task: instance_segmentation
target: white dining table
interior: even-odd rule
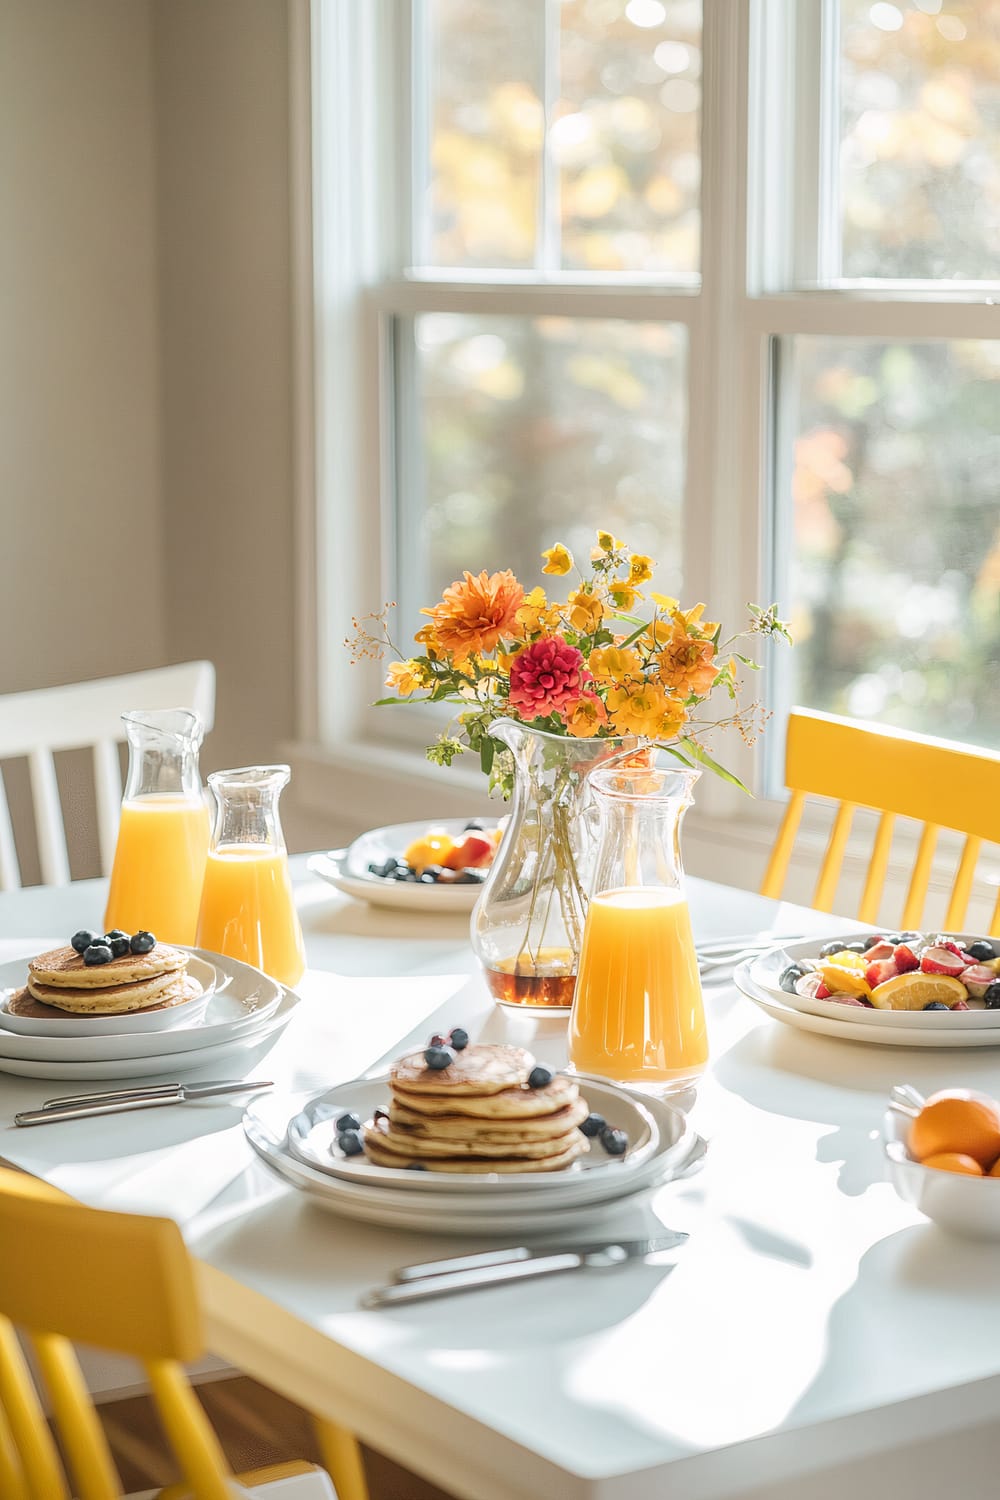
[[[369,1227],[325,1213],[270,1174],[244,1141],[238,1106],[204,1103],[18,1130],[13,1115],[67,1089],[61,1082],[0,1076],[0,1156],[94,1205],[166,1214],[177,1220],[197,1261],[210,1345],[219,1355],[466,1500],[841,1500],[848,1486],[859,1497],[995,1497],[1000,1487],[1000,1255],[995,1246],[949,1238],[898,1199],[885,1177],[878,1132],[890,1085],[906,1080],[924,1091],[959,1083],[1000,1093],[1000,1050],[915,1050],[865,1045],[803,1033],[767,1018],[722,975],[705,987],[712,1060],[692,1108],[692,1121],[710,1143],[704,1170],[622,1206],[616,1234],[642,1237],[665,1225],[691,1234],[667,1265],[642,1261],[380,1311],[361,1310],[360,1295],[400,1266],[483,1244]],[[339,894],[307,872],[303,858],[292,862],[310,966],[290,1026],[228,1067],[227,1076],[270,1077],[283,1089],[313,1093],[353,1077],[434,1031],[460,1023],[476,1038],[522,1042],[549,1064],[565,1060],[565,1022],[497,1009],[475,969],[465,918],[379,911]],[[32,954],[103,918],[104,883],[89,882],[0,896],[0,959]],[[735,934],[837,931],[834,918],[695,879],[689,889],[698,941]]]

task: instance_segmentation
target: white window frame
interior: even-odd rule
[[[997,288],[982,284],[837,282],[835,225],[817,216],[817,202],[833,198],[808,184],[829,184],[836,164],[833,133],[807,101],[837,68],[837,0],[703,0],[701,286],[567,276],[541,283],[519,275],[404,275],[412,207],[397,187],[397,164],[411,152],[410,57],[411,0],[291,0],[295,257],[299,599],[299,742],[290,748],[299,774],[299,800],[318,808],[351,807],[345,823],[385,822],[407,810],[464,811],[483,790],[479,770],[461,760],[445,772],[426,763],[419,746],[391,740],[386,711],[369,709],[372,685],[342,647],[353,619],[391,598],[395,475],[391,419],[393,319],[433,311],[629,318],[683,323],[689,340],[684,597],[709,601],[713,617],[738,622],[749,598],[769,602],[782,562],[782,537],[769,498],[774,491],[773,352],[780,337],[801,334],[916,340],[1000,337]],[[722,877],[755,885],[780,812],[778,799],[752,800],[706,777],[688,822],[687,845],[746,850],[746,859]],[[762,755],[727,746],[727,760],[756,790],[763,786]],[[782,736],[773,724],[764,740],[780,761]],[[780,700],[780,674],[772,674],[772,693]],[[768,58],[767,86],[759,60]]]

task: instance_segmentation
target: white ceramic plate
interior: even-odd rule
[[[337,850],[312,856],[308,862],[309,870],[344,892],[375,905],[396,909],[444,913],[471,912],[483,884],[443,885],[400,882],[372,875],[367,868],[370,863],[383,863],[390,855],[400,858],[409,844],[432,829],[445,832],[455,839],[462,835],[468,820],[443,819],[430,822],[425,820],[377,828],[362,835],[345,850]]]
[[[364,1119],[370,1118],[375,1108],[387,1106],[390,1094],[388,1074],[375,1079],[361,1079],[338,1086],[313,1099],[287,1121],[288,1151],[304,1164],[327,1175],[381,1191],[388,1189],[495,1200],[519,1194],[558,1193],[561,1201],[580,1201],[620,1195],[622,1176],[630,1177],[653,1156],[661,1154],[673,1144],[673,1137],[664,1139],[650,1110],[634,1096],[601,1080],[582,1075],[578,1076],[588,1104],[615,1128],[625,1130],[631,1144],[625,1158],[611,1158],[595,1140],[589,1152],[566,1170],[554,1173],[472,1174],[429,1173],[376,1166],[364,1156],[347,1158],[335,1145],[337,1115],[352,1109]]]
[[[734,974],[734,981],[743,994],[772,1018],[803,1030],[840,1039],[879,1045],[940,1048],[1000,1046],[1000,1030],[966,1028],[947,1030],[918,1029],[904,1026],[874,1027],[854,1023],[853,1018],[867,1013],[862,1008],[842,1007],[844,1014],[850,1016],[851,1020],[842,1020],[826,1014],[818,1015],[786,1005],[754,983],[751,977],[752,961],[739,965]]]
[[[256,969],[236,960],[213,954],[211,967],[216,977],[216,988],[187,1027],[143,1034],[26,1036],[6,1031],[0,1025],[0,1058],[55,1062],[103,1062],[123,1058],[150,1057],[202,1049],[232,1040],[263,1025],[276,1010],[282,998],[283,987]],[[0,983],[7,970],[15,965],[0,966]],[[207,964],[208,955],[199,951],[199,961]]]
[[[987,1010],[982,1002],[969,998],[969,1011],[894,1011],[845,1005],[834,1000],[817,1000],[808,996],[788,993],[780,988],[780,974],[796,959],[818,960],[819,950],[833,939],[813,939],[790,943],[769,951],[751,962],[750,973],[753,982],[787,1008],[838,1021],[842,1019],[868,1027],[963,1033],[972,1030],[1000,1029],[1000,1010]],[[857,932],[844,935],[844,943],[872,937],[872,933]],[[961,945],[978,940],[976,934],[959,934],[954,939]]]
[[[671,1149],[672,1165],[666,1165],[666,1153],[656,1174],[647,1168],[633,1178],[620,1177],[622,1190],[615,1199],[577,1205],[550,1196],[510,1197],[497,1204],[428,1193],[412,1194],[389,1188],[376,1191],[322,1174],[291,1157],[281,1136],[281,1111],[270,1119],[259,1098],[244,1113],[244,1126],[250,1145],[277,1177],[305,1193],[318,1206],[343,1217],[392,1228],[466,1236],[501,1234],[505,1236],[571,1232],[596,1220],[616,1215],[621,1206],[646,1190],[698,1169],[705,1155],[705,1141],[690,1130],[682,1113],[655,1100],[648,1105]],[[683,1155],[676,1155],[672,1148],[684,1141]],[[287,1118],[287,1100],[281,1103]]]
[[[204,958],[194,956],[192,950],[187,949],[190,955],[187,973],[202,985],[203,994],[165,1010],[153,1010],[99,1017],[74,1017],[43,1019],[11,1015],[8,1008],[13,992],[25,986],[28,962],[20,960],[0,966],[0,1028],[22,1035],[60,1039],[120,1035],[138,1035],[169,1031],[191,1025],[200,1019],[215,988],[217,979],[215,966]]]
[[[942,1228],[957,1235],[984,1240],[1000,1240],[1000,1179],[966,1176],[923,1166],[909,1157],[905,1143],[908,1120],[890,1109],[884,1116],[882,1136],[889,1177],[901,1199],[915,1207]]]
[[[67,1080],[122,1080],[140,1077],[160,1077],[168,1080],[187,1071],[210,1068],[235,1058],[275,1036],[289,1021],[299,998],[292,990],[283,989],[280,1002],[273,1014],[255,1028],[217,1044],[194,1049],[163,1051],[158,1053],[89,1061],[54,1061],[5,1056],[0,1056],[0,1072],[25,1077]]]

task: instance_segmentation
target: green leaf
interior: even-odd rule
[[[482,772],[488,777],[492,769],[496,751],[496,741],[487,734],[482,740],[479,747]]]
[[[706,750],[692,740],[682,736],[682,742],[693,757],[699,762],[723,780],[737,787],[749,796],[753,796],[749,789],[735,774],[728,771],[712,758]]]
[[[373,706],[383,706],[395,704],[431,701],[431,696],[422,697],[410,697],[406,698],[390,697],[383,698],[374,701]]]
[[[657,742],[657,746],[676,759],[688,769],[693,768],[692,763],[682,752],[677,749],[675,745],[662,742]]]

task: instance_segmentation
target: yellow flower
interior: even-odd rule
[[[408,697],[425,683],[425,669],[419,661],[411,659],[406,661],[398,661],[390,664],[384,684],[402,697]]]
[[[559,609],[549,605],[544,591],[541,587],[537,587],[525,596],[523,603],[516,613],[516,621],[521,635],[531,635],[554,629],[559,620]]]
[[[639,682],[612,689],[608,692],[607,705],[614,729],[620,734],[634,734],[651,739],[664,739],[673,737],[687,716],[685,707],[669,696],[659,684]]]
[[[665,611],[671,614],[678,606],[678,601],[675,597],[667,596],[651,590],[648,596],[651,601]]]
[[[610,532],[599,530],[597,534],[599,550],[605,553],[609,553],[624,550],[625,543],[614,537]]]
[[[629,569],[628,583],[636,587],[652,578],[653,566],[652,560],[648,555],[634,554],[629,559]]]
[[[573,557],[569,550],[562,544],[557,544],[543,552],[542,556],[545,560],[545,565],[542,570],[544,574],[548,574],[561,576],[569,573],[573,566]]]
[[[629,582],[619,582],[611,585],[609,592],[610,599],[617,610],[628,612],[633,609],[637,601],[642,599],[641,593]]]
[[[719,627],[717,622],[706,622],[701,619],[705,607],[704,603],[700,603],[687,611],[677,609],[671,610],[671,616],[675,624],[683,628],[686,633],[697,638],[710,638],[714,636]]]
[[[599,730],[607,724],[608,716],[604,704],[596,694],[589,693],[574,701],[564,712],[564,720],[567,732],[571,737],[590,738],[597,736]]]
[[[607,647],[594,649],[589,656],[587,666],[597,681],[621,683],[628,677],[639,677],[641,673],[641,663],[637,652],[628,648]]]
[[[416,644],[423,646],[425,654],[433,661],[440,660],[445,653],[437,635],[435,628],[431,623],[417,630],[414,636],[414,640]]]
[[[566,603],[569,621],[575,631],[581,634],[591,634],[599,628],[604,615],[604,604],[595,594],[587,592],[583,589],[577,589],[568,595]]]

